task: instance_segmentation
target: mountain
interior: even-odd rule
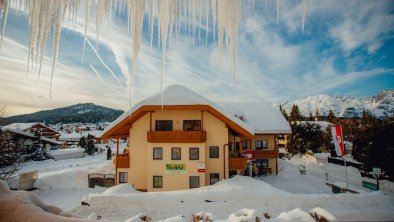
[[[315,116],[316,109],[318,109],[320,113],[320,116],[327,116],[331,108],[334,112],[337,117],[360,117],[363,110],[368,110],[378,118],[390,117],[394,117],[394,90],[382,90],[377,95],[368,97],[360,98],[356,98],[344,96],[331,96],[324,93],[319,94],[305,97],[305,98],[283,103],[282,105],[285,110],[289,113],[293,105],[296,104],[298,105],[301,112],[304,116],[309,116],[310,111]]]
[[[14,116],[7,118],[7,122],[11,123],[20,122],[44,122],[49,124],[64,123],[70,123],[77,122],[88,123],[107,122],[111,122],[121,115],[124,111],[109,108],[93,104],[94,103],[85,103],[83,104],[79,104],[73,105],[66,107],[49,110],[46,110],[28,114]]]

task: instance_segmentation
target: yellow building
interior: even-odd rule
[[[117,183],[130,183],[137,189],[143,191],[161,191],[185,189],[198,187],[212,184],[235,174],[248,174],[252,169],[259,169],[259,173],[270,172],[277,172],[277,162],[278,152],[275,139],[278,134],[285,134],[290,132],[290,127],[279,130],[274,129],[270,132],[264,132],[258,127],[245,120],[248,118],[238,116],[233,112],[220,106],[190,90],[181,86],[171,86],[163,91],[163,106],[161,93],[149,97],[134,106],[111,124],[103,133],[101,138],[128,138],[129,143],[124,154],[118,153],[114,162],[116,166]]]

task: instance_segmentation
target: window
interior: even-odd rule
[[[256,159],[256,166],[259,167],[268,167],[268,159]]]
[[[211,185],[214,184],[219,181],[219,173],[210,173],[210,183]]]
[[[153,176],[153,188],[163,188],[163,177],[161,176]]]
[[[119,172],[119,183],[127,183],[127,174],[128,176],[127,172]]]
[[[256,140],[255,143],[256,150],[260,150],[269,148],[267,146],[267,140]]]
[[[163,148],[161,147],[154,147],[153,150],[153,159],[156,160],[162,160],[163,158]]]
[[[233,145],[230,141],[228,144],[229,150],[231,153]]]
[[[192,160],[199,160],[199,148],[189,148],[189,159]]]
[[[240,142],[236,142],[235,145],[235,152],[240,152]]]
[[[212,158],[219,158],[219,146],[210,146],[209,149],[209,157]]]
[[[199,176],[190,176],[189,179],[190,188],[196,188],[200,187],[200,183]]]
[[[248,141],[242,141],[242,148],[244,149],[248,149]]]
[[[201,129],[201,121],[199,120],[184,120],[183,123],[183,130],[186,131],[200,131]]]
[[[181,148],[177,147],[179,148],[172,148],[171,153],[171,159],[174,160],[181,160]]]
[[[155,125],[156,132],[157,131],[172,131],[173,127],[173,123],[172,120],[156,120]]]

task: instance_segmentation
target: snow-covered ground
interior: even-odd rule
[[[344,167],[332,164],[318,165],[314,157],[295,157],[290,160],[279,160],[279,176],[272,175],[260,178],[238,177],[222,181],[214,185],[195,189],[178,191],[149,193],[143,193],[136,191],[129,185],[123,185],[107,189],[98,187],[93,189],[87,187],[87,173],[92,172],[107,173],[111,171],[111,161],[105,161],[105,153],[97,156],[88,156],[78,159],[57,161],[49,160],[38,162],[31,162],[25,165],[22,171],[39,170],[39,179],[36,184],[39,190],[34,191],[45,203],[57,206],[77,217],[86,218],[94,213],[107,220],[124,221],[141,213],[148,215],[155,221],[161,220],[172,221],[191,221],[192,214],[209,212],[214,220],[237,221],[257,216],[264,221],[314,221],[309,214],[313,210],[329,217],[331,213],[337,220],[367,221],[376,220],[392,220],[394,216],[394,201],[393,196],[394,184],[386,181],[381,182],[382,192],[371,192],[362,188],[361,183],[361,177],[357,169],[351,167],[347,168],[350,186],[360,190],[362,194],[331,194],[331,188],[325,185],[325,170],[329,172],[329,182],[345,182]],[[306,164],[306,175],[300,175],[298,168],[300,164]],[[81,200],[86,195],[90,206],[81,206]],[[270,215],[270,220],[264,217],[265,212]]]

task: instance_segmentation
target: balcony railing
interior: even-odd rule
[[[279,150],[253,150],[253,158],[256,159],[263,159],[274,158],[278,158],[279,156]]]
[[[147,134],[147,138],[148,142],[153,143],[204,143],[206,140],[206,131],[148,131]]]
[[[121,154],[114,157],[113,161],[114,165],[118,168],[129,168],[130,160],[129,154],[127,153],[123,154]]]
[[[243,170],[247,168],[247,158],[228,158],[229,162],[229,169],[232,170]]]

